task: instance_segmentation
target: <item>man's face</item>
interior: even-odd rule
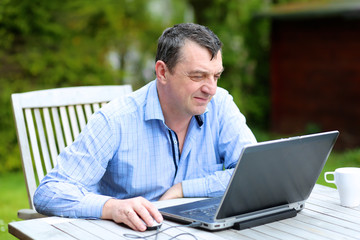
[[[188,116],[199,115],[205,112],[206,107],[212,97],[216,93],[217,81],[223,71],[222,58],[220,50],[215,57],[211,60],[211,54],[207,49],[191,41],[186,41],[185,45],[182,47],[179,61],[175,66],[172,72],[167,71],[167,77],[168,82],[166,91],[171,103],[172,109],[182,116]]]

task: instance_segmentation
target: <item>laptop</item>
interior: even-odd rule
[[[159,209],[165,219],[171,220],[183,223],[190,223],[197,222],[197,226],[210,230],[218,230],[232,227],[239,230],[248,228],[271,222],[296,216],[298,212],[304,209],[305,203],[311,192],[323,168],[339,134],[338,131],[325,132],[257,143],[245,146],[242,151],[238,162],[223,196],[193,202]]]

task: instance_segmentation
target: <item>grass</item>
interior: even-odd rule
[[[8,173],[0,175],[0,192],[1,190],[0,199],[0,239],[5,240],[10,240],[17,239],[8,233],[8,223],[21,220],[17,218],[17,209],[28,208],[28,203],[27,196],[24,179],[22,172],[15,172],[13,173]],[[342,153],[338,152],[332,152],[317,182],[317,183],[334,188],[336,186],[333,184],[329,184],[324,181],[324,171],[333,171],[339,167],[351,166],[356,167],[360,167],[360,149],[354,149]]]
[[[334,184],[330,184],[325,182],[324,177],[324,172],[330,171],[334,171],[336,168],[343,167],[360,167],[360,149],[352,149],[354,150],[350,150],[343,152],[332,152],[329,157],[327,162],[317,182],[317,183],[334,188],[335,186]]]
[[[12,173],[6,173],[0,175],[0,222],[0,239],[5,240],[10,240],[17,239],[8,233],[8,223],[21,220],[22,219],[17,218],[17,213],[18,209],[27,208],[29,207],[23,172],[16,172]]]

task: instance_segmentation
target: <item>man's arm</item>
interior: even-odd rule
[[[184,197],[183,193],[182,184],[180,183],[178,183],[174,185],[169,189],[167,190],[159,200],[159,201],[164,200],[179,198],[180,198]]]
[[[143,231],[146,228],[140,218],[142,218],[146,224],[151,224],[153,217],[157,222],[162,222],[162,217],[155,206],[142,197],[122,200],[99,194],[97,188],[98,183],[105,173],[108,162],[113,157],[116,147],[116,140],[113,136],[113,132],[106,119],[102,114],[96,114],[89,122],[87,126],[72,145],[68,147],[62,152],[58,158],[58,164],[45,177],[36,191],[34,197],[34,204],[37,211],[46,215],[53,215],[77,218],[96,218],[109,219],[126,224],[135,230]]]
[[[172,186],[171,188],[167,190],[159,200],[159,201],[178,198],[189,197],[216,197],[224,192],[232,174],[233,169],[227,169],[229,170],[215,172],[215,173],[203,178],[193,179],[189,180],[185,180]],[[183,184],[185,188],[185,192],[183,188]]]
[[[216,197],[220,196],[224,193],[232,175],[234,169],[226,169],[226,170],[214,172],[214,173],[202,178],[200,178],[185,180],[182,183],[183,189],[183,193],[184,197]]]

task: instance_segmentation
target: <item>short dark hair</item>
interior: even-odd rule
[[[211,54],[211,61],[221,48],[222,47],[222,43],[216,35],[208,28],[204,26],[198,24],[190,23],[184,23],[178,24],[170,28],[165,29],[158,41],[158,45],[156,57],[156,61],[160,60],[164,61],[168,68],[171,73],[173,69],[178,62],[180,57],[180,50],[184,45],[186,40],[190,40],[198,44],[203,47],[207,48]]]

